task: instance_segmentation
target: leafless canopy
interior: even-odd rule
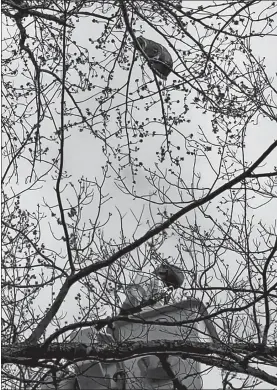
[[[2,370],[3,389],[36,389],[52,374],[54,386],[58,385],[59,372],[66,378],[75,362],[90,358],[101,361],[120,360],[147,354],[178,354],[201,363],[203,383],[209,388],[209,379],[218,376],[224,389],[276,386],[277,345],[276,314],[277,293],[276,234],[277,230],[276,105],[277,98],[276,65],[277,3],[269,1],[112,0],[99,1],[89,0],[2,0],[3,37],[2,46]],[[209,312],[177,325],[195,327],[205,318],[213,322],[219,340],[209,340],[200,334],[197,342],[160,340],[147,344],[135,341],[123,344],[86,346],[69,341],[70,334],[87,326],[104,327],[120,320],[142,322],[139,316],[134,319],[119,314],[126,287],[140,271],[149,275],[164,261],[174,263],[184,271],[185,282],[171,297],[171,302],[178,302],[189,297],[200,300]],[[147,55],[142,55],[137,39],[139,35],[157,42],[168,50],[173,60],[173,68],[166,81],[161,81],[151,69]]]

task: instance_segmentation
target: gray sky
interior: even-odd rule
[[[149,229],[148,221],[154,216],[155,223],[161,222],[161,218],[156,214],[164,207],[151,204],[150,209],[147,202],[125,194],[116,187],[115,180],[115,172],[119,167],[119,162],[111,156],[112,165],[109,170],[110,179],[106,181],[102,191],[111,198],[101,210],[101,220],[104,221],[112,214],[104,230],[105,237],[118,240],[120,233],[120,221],[118,209],[123,216],[123,231],[129,240],[135,234],[136,239]],[[185,139],[189,134],[193,134],[195,139],[199,141],[203,138],[199,133],[201,128],[210,141],[217,143],[216,135],[212,134],[211,113],[206,114],[191,104],[192,96],[188,100],[189,109],[185,119],[190,121],[178,126],[179,133],[175,132],[171,138],[172,144],[180,146],[180,152],[184,157],[184,161],[180,163],[182,181],[189,186],[193,178],[193,170],[200,175],[199,188],[211,188],[216,177],[215,171],[220,163],[220,156],[216,152],[216,146],[209,155],[209,162],[205,156],[195,158],[187,155]],[[102,153],[102,141],[97,140],[86,128],[81,132],[73,126],[65,142],[65,169],[71,177],[68,181],[77,185],[81,175],[85,180],[102,182],[102,168],[107,158]],[[258,117],[258,124],[254,123],[248,124],[245,150],[246,162],[254,161],[270,144],[276,137],[276,124],[266,118]],[[150,194],[154,189],[146,179],[145,169],[157,170],[157,155],[162,137],[148,137],[140,146],[140,150],[137,154],[138,160],[144,162],[136,178],[136,193],[141,196]],[[54,205],[56,201],[52,174],[45,177],[40,189],[22,195],[21,206],[30,210],[35,210],[37,204],[41,204],[45,201],[50,205]],[[100,31],[100,27],[92,24],[87,18],[76,24],[72,39],[88,51],[91,60],[95,57],[100,62],[100,52],[90,43],[89,39],[95,40]],[[262,39],[257,37],[252,39],[251,45],[255,54],[260,58],[264,57],[269,78],[275,76],[277,55],[275,38]],[[174,185],[176,177],[168,175],[172,181],[171,185],[166,184],[165,180],[161,180],[160,184],[168,187],[167,197],[179,204],[166,206],[168,213],[175,212],[190,199],[184,191],[179,191]],[[145,100],[135,102],[132,113],[134,120],[142,121],[144,117],[154,118],[161,116],[160,104],[153,105],[149,111],[144,112]],[[272,212],[274,204],[270,203],[262,208],[249,211],[249,219],[252,215],[258,223],[261,218],[268,226],[276,224],[276,215]],[[64,320],[71,321],[76,314],[77,306],[74,298],[80,287],[76,285],[71,289],[60,311],[66,315]],[[62,242],[53,239],[48,226],[49,219],[47,217],[42,224],[43,241],[54,251],[66,253]],[[140,58],[134,64],[129,90],[136,97],[138,85],[142,86],[143,80],[141,69],[142,59]],[[79,105],[85,110],[88,106],[92,113],[98,107],[98,95],[91,99],[91,93],[80,91],[75,99],[81,101],[90,98],[88,102],[84,101]],[[180,220],[183,224],[192,223],[196,219],[202,228],[210,228],[212,223],[195,211]],[[165,255],[176,258],[178,254],[176,249],[177,237],[170,237],[159,250]],[[94,201],[84,209],[82,222],[86,224],[95,219],[98,209],[98,203]],[[127,82],[128,73],[117,66],[114,78],[111,83],[112,88],[119,88]],[[218,370],[204,378],[204,388],[220,387],[220,376]],[[26,175],[30,173],[28,165],[23,163],[20,172],[22,177],[18,185],[12,185],[18,191],[29,185],[24,183]],[[52,293],[51,289],[45,289],[37,301],[42,310],[45,310]],[[41,131],[46,138],[53,133],[54,128],[50,119],[42,124]],[[130,169],[126,167],[122,172],[125,178],[126,187],[131,190],[133,181]],[[145,35],[163,44],[163,39],[144,24]],[[50,148],[47,158],[56,156],[59,146],[45,140],[45,145]],[[230,265],[230,275],[235,272],[233,253],[226,252],[226,263]],[[73,189],[68,185],[63,194],[64,200],[75,201]],[[116,129],[116,112],[112,111],[108,129],[112,134]],[[164,127],[155,123],[148,126],[149,131],[163,134]],[[113,106],[124,104],[125,99],[124,95],[117,94],[112,102]],[[260,171],[272,170],[276,160],[273,155],[266,161],[268,165]],[[178,42],[174,45],[179,50],[188,50],[190,42]],[[183,101],[184,91],[172,92],[172,99]],[[236,53],[236,64],[243,69],[244,58],[241,53]],[[101,89],[105,85],[105,81],[94,77],[97,87],[93,92]],[[185,251],[183,255],[188,268],[192,266],[191,255]],[[68,75],[72,82],[77,82],[77,77],[73,69],[69,69]],[[164,174],[171,167],[169,162],[158,166]],[[51,225],[58,238],[62,233],[59,226]],[[176,77],[172,72],[165,85],[170,86]],[[209,207],[209,212],[216,216],[216,202]],[[53,112],[59,105],[60,100],[57,96],[52,107]],[[134,215],[138,218],[143,211],[142,219],[138,229]],[[46,165],[41,163],[41,167],[37,166],[38,172],[45,173]],[[126,54],[131,61],[133,52],[130,45]],[[113,139],[110,145],[115,149],[120,141]],[[200,4],[204,2],[186,1],[187,6]],[[101,123],[94,125],[94,130],[101,131]],[[259,205],[260,198],[251,200],[253,205]],[[194,28],[189,25],[189,31],[197,38]],[[150,78],[153,76],[145,64],[145,69]],[[118,46],[123,35],[118,31]],[[59,288],[59,282],[53,287],[57,294]],[[198,255],[200,273],[202,256]],[[21,83],[22,75],[17,75],[17,82]],[[156,87],[154,82],[151,86],[154,92]],[[67,96],[67,106],[72,104]],[[48,75],[44,75],[45,80],[52,78]],[[194,195],[201,197],[201,190]],[[218,286],[218,280],[210,282]],[[120,108],[122,118],[125,110]],[[87,63],[82,70],[87,72]],[[178,103],[175,103],[174,108],[179,109]],[[208,44],[213,39],[213,35],[210,40],[204,42]],[[123,140],[120,148],[124,150]],[[95,201],[99,195],[96,190]],[[220,134],[223,140],[225,134]],[[49,210],[44,212],[49,216]],[[145,75],[145,82],[149,80]],[[262,1],[259,7],[264,6]],[[57,113],[55,119],[59,120]],[[236,208],[237,213],[242,212]]]

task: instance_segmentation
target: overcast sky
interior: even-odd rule
[[[152,204],[150,210],[146,202],[138,199],[134,200],[119,190],[114,179],[120,163],[111,157],[112,166],[109,170],[110,179],[106,181],[102,193],[109,194],[110,200],[102,209],[101,220],[104,221],[111,212],[111,217],[104,230],[106,239],[110,238],[119,239],[120,231],[120,220],[118,210],[124,215],[123,222],[124,231],[127,237],[131,238],[134,231],[136,238],[146,232],[148,228],[147,222],[154,214],[156,223],[161,221],[156,212],[163,206],[156,206]],[[102,152],[102,141],[97,140],[87,128],[80,132],[78,128],[72,128],[65,142],[65,169],[70,176],[70,181],[77,185],[81,177],[89,181],[102,180],[102,168],[105,164],[106,158]],[[183,182],[191,183],[193,176],[193,169],[201,175],[201,187],[210,188],[215,179],[215,173],[205,158],[197,158],[196,167],[194,157],[186,155],[186,148],[182,134],[193,134],[197,138],[200,127],[208,137],[216,142],[216,138],[212,131],[211,114],[205,114],[190,104],[186,118],[189,122],[184,123],[178,128],[180,134],[175,133],[172,137],[172,143],[179,145],[184,156],[184,160],[181,164]],[[250,124],[246,140],[246,161],[254,161],[265,150],[276,137],[276,124],[260,116],[258,125]],[[154,169],[157,162],[157,152],[160,146],[160,140],[154,137],[147,139],[140,145],[141,149],[137,156],[143,163],[136,178],[136,193],[142,195],[148,195],[153,189],[145,177],[145,168]],[[99,34],[100,28],[84,17],[76,26],[73,32],[72,40],[88,50],[90,59],[99,58],[100,52],[91,44],[90,39],[95,40]],[[21,200],[21,205],[30,211],[35,209],[37,204],[41,204],[45,201],[50,205],[56,204],[53,178],[48,174],[39,190],[23,193]],[[269,78],[275,76],[277,59],[276,38],[252,39],[252,48],[258,57],[264,58]],[[134,64],[130,86],[130,91],[135,95],[139,86],[152,77],[151,71],[145,68],[149,76],[143,76],[140,66],[142,62],[141,58]],[[71,321],[76,314],[77,309],[74,298],[80,287],[76,285],[71,289],[60,311],[66,315],[64,320]],[[161,117],[160,107],[157,103],[146,113],[144,109],[145,101],[135,103],[138,110],[134,110],[134,117],[141,121],[146,114],[149,118]],[[62,242],[53,239],[48,226],[49,219],[45,219],[43,223],[43,242],[53,250],[59,253],[62,249]],[[277,222],[271,204],[255,211],[255,218],[262,218],[270,226]],[[113,88],[119,88],[127,82],[128,72],[117,67],[114,79],[111,84]],[[177,252],[175,246],[177,240],[173,237],[168,239],[161,249],[165,256],[176,258]],[[221,387],[220,375],[213,373],[204,378],[204,389]],[[87,222],[95,219],[98,209],[98,202],[92,202],[86,209],[83,215],[82,222]],[[37,301],[42,310],[45,310],[52,293],[50,288],[44,290]],[[206,220],[197,211],[190,213],[187,217],[192,223],[196,218],[201,223],[201,227],[210,227],[210,222]],[[13,183],[14,188],[25,188],[25,176],[30,174],[29,166],[22,163],[20,184],[17,186]],[[54,129],[50,120],[43,123],[41,131],[45,137],[50,136]],[[145,25],[145,35],[156,41],[167,45],[157,33],[152,31]],[[133,180],[130,169],[126,167],[122,173],[125,177],[126,186],[131,189]],[[169,186],[168,195],[175,201],[180,203],[180,194],[174,186]],[[96,97],[82,103],[82,107],[89,107],[92,113],[98,105]],[[209,156],[214,168],[218,166],[221,157],[213,150]],[[50,148],[48,156],[55,158],[59,145],[45,142]],[[111,119],[109,127],[111,133],[116,130],[116,112],[111,113]],[[112,104],[115,106],[124,103],[124,94],[115,96]],[[63,195],[65,199],[74,200],[74,195],[69,185]],[[184,91],[174,91],[173,95],[174,99],[184,101]],[[155,124],[149,127],[150,131],[164,132],[163,126]],[[76,100],[88,99],[91,95],[88,91],[78,94]],[[269,158],[267,170],[271,170],[276,162],[276,155]],[[188,269],[192,264],[190,254],[185,252],[184,256]],[[138,218],[143,210],[143,217],[140,227],[136,230],[137,225],[134,215]],[[105,82],[99,78],[94,78],[100,91]],[[168,205],[168,212],[176,212],[181,205],[173,206]],[[169,86],[176,77],[172,72],[165,84]],[[126,53],[131,62],[133,50],[130,44]],[[231,254],[227,252],[226,260],[230,265],[234,264]],[[203,2],[185,1],[186,5],[195,7],[196,3],[203,4]],[[57,96],[51,110],[59,107],[60,101]],[[180,50],[187,50],[186,42],[180,43]],[[68,70],[69,77],[74,81],[74,71]],[[58,227],[54,227],[55,233],[61,236],[62,232]],[[112,142],[113,148],[117,147],[118,140],[114,138]],[[164,171],[170,168],[170,162],[166,165],[161,166]],[[42,163],[42,167],[37,167],[38,171],[44,172],[45,168]],[[238,63],[244,59],[237,54]],[[54,289],[57,293],[59,289],[58,282]],[[235,268],[231,267],[230,274],[235,273]],[[18,84],[21,82],[21,76],[17,75]],[[216,213],[216,206],[210,206],[212,210]],[[184,194],[184,201],[191,200]],[[68,97],[67,102],[69,108],[71,103]],[[52,77],[43,75],[45,80]],[[188,223],[184,217],[181,222]],[[156,89],[155,82],[151,88]],[[45,213],[49,216],[49,212],[45,209]],[[119,41],[122,34],[118,33]],[[202,196],[199,191],[196,196]],[[192,27],[191,34],[195,33]],[[258,6],[263,7],[263,2]],[[83,68],[88,69],[85,64]]]

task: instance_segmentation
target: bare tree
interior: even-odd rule
[[[274,2],[253,0],[212,2],[148,0],[93,1],[3,0],[2,85],[2,376],[4,389],[38,389],[50,372],[57,387],[60,379],[58,372],[63,372],[63,378],[72,374],[68,368],[77,361],[90,359],[102,361],[121,360],[148,353],[162,356],[166,353],[179,354],[203,364],[203,376],[220,369],[223,388],[255,388],[261,382],[277,386],[276,305],[277,291],[276,148],[276,6]],[[205,319],[212,320],[219,338],[208,342],[204,340],[172,342],[161,340],[146,344],[136,342],[86,346],[69,340],[70,334],[87,326],[102,327],[121,321],[143,322],[119,311],[126,288],[139,271],[149,275],[164,261],[173,262],[184,271],[185,282],[171,299],[177,301],[190,297],[200,299],[209,311],[179,325],[193,327]],[[172,57],[173,63],[166,81],[161,80],[152,67],[162,61],[151,59],[138,40],[140,36],[161,44]]]

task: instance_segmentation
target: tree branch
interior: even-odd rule
[[[116,252],[105,261],[97,261],[74,274],[68,277],[66,280],[53,304],[44,317],[37,326],[28,340],[31,343],[37,342],[42,335],[53,318],[56,314],[68,292],[70,287],[75,283],[88,275],[112,264],[123,256],[137,248],[147,241],[171,226],[176,221],[189,212],[199,207],[212,200],[241,181],[250,176],[255,169],[264,161],[277,146],[277,139],[264,152],[249,168],[239,175],[212,192],[196,201],[183,208],[171,216],[166,221],[151,229],[148,232],[138,239]]]
[[[192,359],[210,365],[216,366],[230,371],[243,373],[252,375],[272,384],[277,384],[277,379],[261,370],[250,367],[244,364],[240,364],[238,359],[234,360],[234,354],[245,355],[251,353],[255,353],[255,359],[266,357],[277,358],[277,346],[269,347],[257,343],[247,344],[239,343],[226,345],[220,345],[213,343],[191,341],[175,340],[156,340],[148,342],[137,341],[133,342],[116,343],[107,345],[95,344],[89,345],[78,343],[58,343],[52,344],[45,348],[44,344],[27,345],[23,344],[2,347],[2,364],[11,363],[29,366],[31,365],[35,366],[39,360],[66,359],[71,361],[75,359],[82,360],[90,359],[105,362],[118,362],[139,356],[167,354],[179,356]]]
[[[74,26],[66,24],[65,20],[64,20],[53,15],[47,14],[42,13],[32,9],[25,6],[24,7],[19,5],[12,1],[7,1],[3,0],[2,3],[3,5],[7,5],[18,11],[18,13],[16,14],[12,14],[4,9],[2,9],[2,12],[8,17],[16,19],[20,13],[24,13],[24,16],[29,16],[27,15],[33,16],[47,20],[52,21],[63,26],[65,26],[71,28]]]

